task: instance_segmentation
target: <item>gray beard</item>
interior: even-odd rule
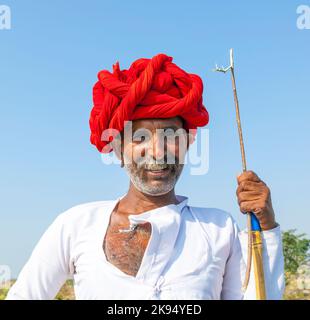
[[[133,165],[129,164],[124,164],[124,168],[125,168],[134,186],[141,192],[150,195],[154,196],[158,196],[163,195],[171,191],[175,186],[180,176],[183,169],[183,164],[179,164],[175,165],[174,166],[175,171],[173,171],[174,174],[169,176],[169,180],[155,186],[153,185],[149,185],[142,177],[141,179],[139,175],[136,168]]]

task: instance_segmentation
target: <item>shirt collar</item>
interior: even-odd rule
[[[138,279],[145,279],[146,283],[154,285],[171,257],[179,231],[182,219],[182,211],[187,205],[188,201],[188,197],[176,195],[179,204],[171,204],[157,208],[138,214],[134,214],[128,215],[129,222],[131,227],[140,223],[147,222],[151,223],[152,227],[152,233],[150,241],[137,276]],[[124,195],[117,200],[119,200],[126,195]]]
[[[143,221],[156,222],[157,218],[161,218],[160,217],[158,217],[163,215],[167,218],[167,215],[180,215],[184,207],[186,207],[188,203],[188,197],[180,195],[176,195],[176,197],[179,202],[178,204],[171,204],[164,206],[152,209],[139,214],[132,214],[128,215],[128,218],[130,222],[130,225],[135,224],[137,224],[135,222]],[[117,201],[121,200],[127,194],[125,194],[120,197],[119,197]]]

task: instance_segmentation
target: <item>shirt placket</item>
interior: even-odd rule
[[[156,294],[157,295],[161,288],[164,281],[162,274],[172,254],[179,230],[181,218],[178,208],[172,205],[164,208],[159,208],[151,212],[151,214],[134,216],[130,214],[129,219],[132,225],[141,222],[150,222],[152,226],[152,234],[149,245],[147,247],[139,270],[136,279],[151,287],[151,295]]]

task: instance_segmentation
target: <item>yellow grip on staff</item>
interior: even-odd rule
[[[259,300],[266,300],[265,283],[264,277],[263,260],[263,248],[261,232],[259,231],[251,231],[252,237],[252,253],[254,269],[255,280],[256,292],[256,299]]]

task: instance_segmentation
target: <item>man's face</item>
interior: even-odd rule
[[[173,189],[182,171],[188,144],[186,131],[183,128],[183,120],[179,117],[163,119],[141,119],[132,121],[132,135],[130,140],[123,140],[123,150],[124,166],[128,173],[134,186],[140,191],[146,194],[157,196],[165,194]]]

